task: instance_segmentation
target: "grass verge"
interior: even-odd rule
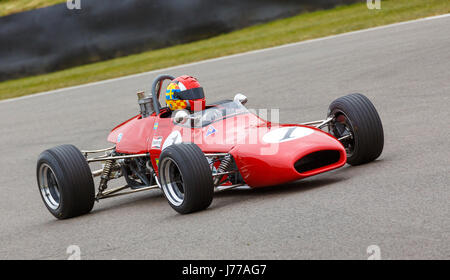
[[[12,14],[30,10],[41,8],[57,4],[64,2],[67,2],[64,0],[0,0],[0,17]]]
[[[381,10],[368,10],[365,4],[359,3],[332,9],[302,14],[289,18],[254,26],[208,39],[128,56],[72,68],[52,73],[1,82],[0,87],[0,99],[9,98],[102,80],[183,64],[202,60],[295,42],[372,27],[430,16],[449,13],[450,7],[447,0],[382,0]]]

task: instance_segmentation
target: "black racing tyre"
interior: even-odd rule
[[[160,156],[158,169],[160,183],[163,191],[171,207],[178,212],[182,214],[186,214],[205,209],[211,204],[213,197],[214,190],[212,172],[208,162],[204,154],[198,146],[192,143],[173,144],[164,149]]]
[[[381,120],[372,102],[366,96],[356,93],[339,98],[332,102],[329,107],[328,116],[334,116],[334,119],[329,126],[330,132],[338,139],[350,134],[353,136],[341,141],[347,152],[347,163],[351,165],[358,165],[373,161],[379,157],[382,152],[384,144],[384,134]]]
[[[93,207],[95,199],[95,188],[92,174],[87,162],[81,152],[74,145],[62,145],[47,150],[41,153],[38,159],[37,166],[37,180],[40,193],[46,207],[57,219],[65,219],[85,214],[91,211]]]

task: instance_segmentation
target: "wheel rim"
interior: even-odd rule
[[[54,210],[58,208],[60,204],[60,191],[58,182],[51,167],[47,164],[44,163],[40,166],[38,174],[39,182],[39,186],[43,199],[47,206]]]
[[[351,157],[355,150],[357,144],[355,140],[353,127],[351,121],[344,112],[337,110],[333,112],[334,117],[333,121],[329,127],[329,131],[338,139],[345,136],[349,134],[351,135],[351,137],[341,141],[347,153],[347,157]]]
[[[166,196],[170,203],[176,206],[180,206],[183,203],[185,194],[184,189],[184,184],[182,175],[178,166],[171,158],[165,158],[160,164],[161,180],[161,184],[164,192]]]

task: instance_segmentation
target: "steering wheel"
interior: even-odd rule
[[[170,75],[163,74],[163,75],[158,76],[154,81],[152,85],[152,91],[153,105],[156,115],[159,115],[160,113],[161,106],[159,100],[161,89],[162,85],[164,80],[172,80],[176,78]]]

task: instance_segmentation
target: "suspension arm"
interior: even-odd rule
[[[110,156],[104,157],[104,156],[92,158],[88,158],[87,161],[88,163],[95,162],[111,160],[125,159],[141,157],[146,157],[150,155],[147,153],[143,154],[126,155],[116,156]]]

